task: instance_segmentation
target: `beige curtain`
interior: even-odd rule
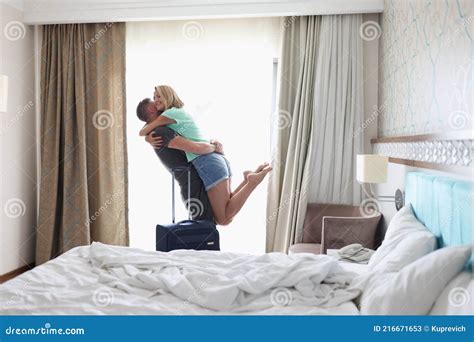
[[[311,179],[313,138],[312,133],[315,78],[315,71],[319,40],[321,16],[311,16],[309,17],[294,17],[286,18],[283,24],[284,30],[282,46],[281,69],[281,79],[279,99],[277,128],[273,156],[273,169],[269,182],[267,210],[266,252],[287,252],[289,246],[296,241],[297,227],[302,227],[306,210],[308,185]]]
[[[117,245],[128,245],[127,163],[125,125],[125,23],[120,23],[97,24],[48,25],[43,27],[43,40],[41,52],[41,182],[36,251],[36,264],[40,264],[74,247],[97,241]]]

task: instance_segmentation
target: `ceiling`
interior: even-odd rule
[[[0,0],[13,6],[22,8],[24,12],[24,22],[28,24],[84,23],[93,22],[141,21],[202,19],[215,18],[280,16],[367,13],[377,13],[383,11],[383,0],[246,0],[134,0]]]

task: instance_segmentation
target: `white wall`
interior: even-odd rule
[[[0,188],[1,204],[0,239],[0,275],[33,262],[35,241],[34,228],[36,220],[36,136],[34,98],[34,41],[33,28],[22,24],[23,13],[18,9],[4,3],[0,3],[0,49],[1,53],[0,66],[0,74],[9,76],[8,113],[0,113]]]
[[[379,66],[378,60],[379,46],[379,39],[374,39],[370,40],[364,40],[363,47],[363,66],[364,88],[364,152],[370,154],[372,150],[370,140],[377,137],[377,114],[379,110],[378,105],[378,88],[379,74],[378,70]],[[372,21],[378,23],[379,21],[379,14],[365,14],[363,17],[363,24]]]

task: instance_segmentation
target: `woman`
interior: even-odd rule
[[[193,164],[204,184],[210,201],[217,224],[222,225],[228,225],[243,206],[250,195],[272,169],[267,163],[262,164],[254,171],[244,171],[244,180],[232,193],[231,188],[231,172],[229,163],[219,149],[219,145],[215,145],[214,152],[199,155],[185,150],[187,160]],[[209,142],[203,135],[191,116],[182,109],[184,105],[176,93],[171,87],[165,85],[155,86],[154,103],[155,111],[137,108],[138,117],[147,123],[140,131],[140,136],[145,136],[159,126],[167,126],[186,139],[198,142]]]

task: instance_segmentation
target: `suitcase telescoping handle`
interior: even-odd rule
[[[187,186],[188,197],[187,204],[188,216],[188,220],[192,220],[190,209],[191,201],[191,193],[190,195],[191,187],[191,174],[190,167],[186,167],[182,168],[177,168],[171,169],[172,179],[172,222],[174,225],[175,221],[175,172],[178,171],[182,171],[187,170],[187,181],[188,179]]]

